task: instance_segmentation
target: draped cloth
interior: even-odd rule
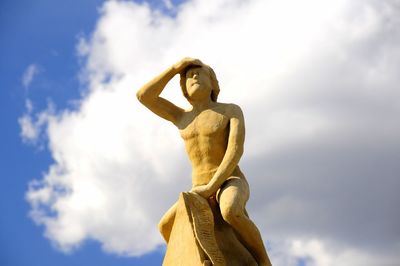
[[[242,265],[256,266],[257,263],[249,252],[238,239],[234,231],[229,224],[224,221],[220,213],[218,203],[212,198],[207,200],[195,193],[189,192],[182,192],[179,197],[175,218],[164,259],[163,266],[200,266],[204,265],[225,266],[244,266]]]

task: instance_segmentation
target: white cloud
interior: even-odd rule
[[[50,150],[55,161],[41,180],[33,181],[27,194],[35,221],[45,225],[47,237],[63,250],[70,250],[88,238],[98,240],[106,251],[126,255],[140,255],[153,250],[163,243],[155,227],[163,212],[176,200],[179,192],[190,188],[190,170],[182,142],[172,124],[160,120],[139,104],[135,98],[136,90],[155,75],[184,56],[198,57],[215,68],[221,87],[220,101],[239,103],[244,110],[247,124],[246,151],[241,164],[250,181],[252,193],[248,209],[270,244],[274,265],[295,265],[299,258],[309,257],[310,265],[394,265],[400,262],[398,256],[400,237],[397,230],[400,219],[397,209],[398,166],[400,126],[397,121],[400,111],[398,86],[399,82],[400,56],[397,46],[400,39],[400,11],[393,1],[339,1],[295,0],[209,1],[187,1],[177,7],[176,17],[169,17],[144,5],[121,1],[109,1],[104,4],[96,29],[91,37],[80,41],[78,50],[86,60],[86,68],[82,70],[83,79],[88,81],[88,91],[77,110],[64,110],[45,119]],[[178,80],[174,79],[163,95],[180,105],[188,106],[180,92]],[[21,117],[22,135],[28,138],[36,136],[32,119]]]
[[[378,256],[366,252],[353,247],[339,247],[330,243],[325,243],[318,239],[308,238],[310,239],[289,239],[274,244],[275,249],[271,250],[274,265],[297,266],[297,265],[318,266],[350,265],[353,266],[374,266],[378,265],[393,266],[397,265],[400,258],[400,256],[396,255],[391,257],[386,257],[382,254]]]
[[[33,104],[31,100],[27,99],[25,103],[26,113],[18,119],[19,124],[21,129],[20,135],[24,142],[29,143],[36,144],[43,132],[44,128],[47,124],[54,114],[54,106],[50,101],[46,110],[40,112],[33,115]]]
[[[174,6],[171,0],[163,0],[163,4],[164,4],[166,8],[170,10],[174,8]]]
[[[37,128],[32,121],[31,117],[27,115],[23,115],[19,120],[19,122],[21,129],[21,137],[25,140],[36,140],[38,136],[38,130]]]
[[[29,87],[33,80],[35,76],[39,73],[39,69],[38,65],[34,64],[30,64],[26,69],[23,74],[21,81],[24,87],[27,88]]]

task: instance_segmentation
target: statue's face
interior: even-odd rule
[[[205,97],[210,97],[211,93],[211,80],[208,71],[203,67],[193,67],[195,68],[190,68],[186,73],[186,87],[188,95],[191,99],[201,99]]]

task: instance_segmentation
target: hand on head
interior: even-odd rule
[[[186,57],[182,59],[173,65],[174,69],[179,73],[183,72],[187,67],[192,66],[201,66],[204,64],[198,59],[187,57]]]

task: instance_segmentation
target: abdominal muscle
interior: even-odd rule
[[[192,187],[203,185],[207,185],[213,177],[222,161],[224,157],[226,150],[226,144],[222,144],[224,141],[218,141],[218,134],[212,138],[204,138],[203,141],[206,139],[208,140],[202,143],[205,145],[199,145],[199,138],[195,138],[189,139],[185,141],[186,147],[187,152],[192,165]],[[245,180],[245,176],[241,171],[238,165],[237,165],[227,179],[234,178],[232,177],[243,179]]]
[[[187,152],[192,165],[192,187],[208,184],[214,175],[222,161],[226,151],[226,145],[221,145],[222,141],[217,141],[219,136],[214,136],[214,138],[210,138],[208,137],[204,138],[198,137],[185,140],[186,148]]]

